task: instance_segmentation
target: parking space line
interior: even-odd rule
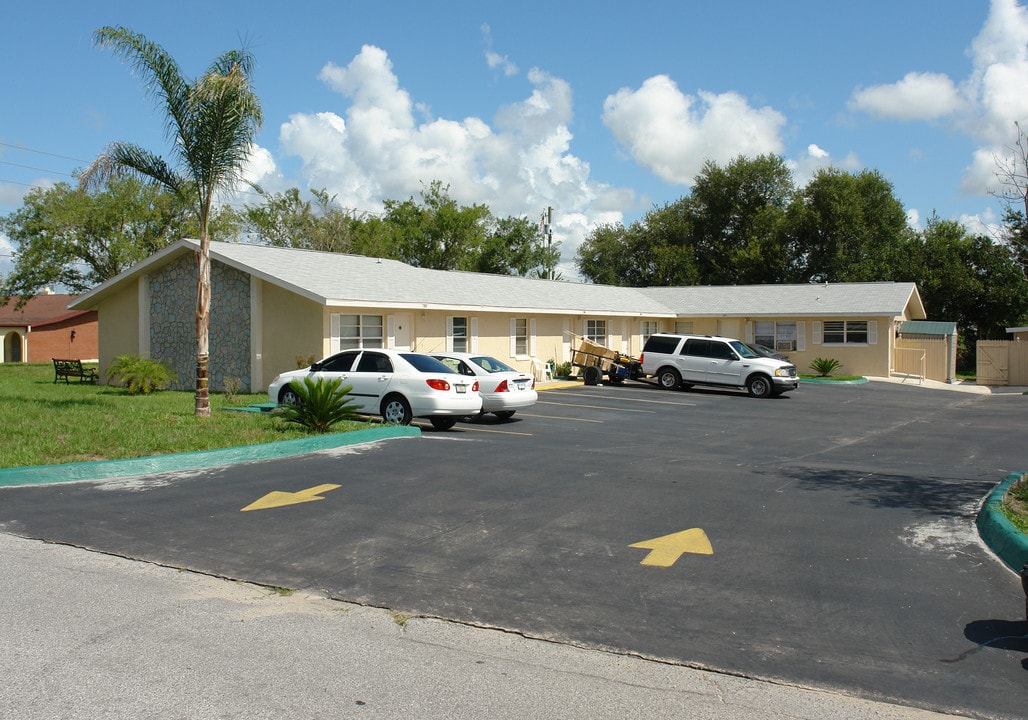
[[[520,413],[523,417],[527,417],[557,420],[561,420],[573,422],[594,423],[602,424],[606,421],[590,418],[580,418],[544,415]]]
[[[631,409],[609,406],[592,405],[573,403],[559,403],[539,400],[537,404],[557,405],[567,407],[595,409],[614,410],[614,411],[629,412],[651,414],[657,414],[654,410]]]
[[[528,437],[534,436],[534,433],[518,432],[519,431],[494,429],[483,427],[478,427],[466,424],[460,424],[460,430],[464,431],[468,431],[486,433],[504,434]]]
[[[670,400],[662,400],[642,399],[631,397],[622,397],[625,401],[641,403],[646,403],[681,406],[689,406],[694,407],[698,405],[698,403],[692,402],[678,402]],[[602,394],[579,393],[578,395],[583,397],[606,398],[610,397]]]

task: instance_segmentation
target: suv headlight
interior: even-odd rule
[[[785,367],[783,368],[777,368],[775,371],[775,377],[795,377],[795,370],[790,367]]]

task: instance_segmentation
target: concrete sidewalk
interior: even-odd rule
[[[882,720],[956,717],[820,691],[782,685],[525,638],[519,635],[432,619],[398,617],[389,612],[302,594],[279,594],[269,589],[18,537],[0,526],[0,678],[0,717],[36,720],[59,718],[300,718],[518,718],[604,719],[657,718],[748,720],[759,718]]]

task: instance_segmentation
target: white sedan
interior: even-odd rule
[[[535,388],[535,378],[530,374],[521,372],[492,357],[473,353],[453,352],[432,353],[432,356],[464,376],[478,379],[480,393],[483,399],[482,414],[492,413],[501,419],[507,419],[514,415],[515,411],[532,406],[537,402],[538,394]]]
[[[482,403],[477,382],[472,378],[465,377],[428,355],[388,349],[353,349],[340,352],[302,369],[282,373],[275,377],[268,389],[270,401],[281,404],[298,403],[298,397],[290,386],[291,381],[307,378],[341,379],[343,385],[351,385],[352,389],[348,396],[354,400],[357,412],[382,416],[387,423],[408,424],[416,417],[427,417],[436,429],[450,429],[459,418],[481,413]]]

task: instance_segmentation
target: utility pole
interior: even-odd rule
[[[547,251],[552,247],[553,229],[553,208],[548,206],[545,212],[542,213],[539,227],[543,242]],[[548,279],[554,279],[554,268],[548,258],[545,267],[545,273],[544,277]],[[549,252],[546,257],[549,258]]]

